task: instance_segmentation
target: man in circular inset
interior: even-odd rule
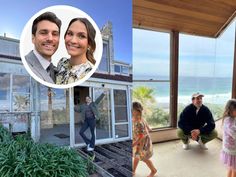
[[[192,104],[188,105],[182,112],[179,119],[178,124],[179,129],[177,130],[177,134],[179,138],[184,142],[183,147],[185,150],[189,148],[189,137],[193,140],[197,141],[202,149],[207,150],[206,143],[212,140],[217,137],[217,131],[213,129],[215,129],[215,124],[211,111],[206,106],[202,104],[202,99],[205,95],[198,93],[196,93],[192,95]]]
[[[41,79],[47,82],[51,83],[55,83],[56,76],[55,75],[55,71],[56,71],[55,67],[51,62],[51,58],[52,56],[56,51],[58,47],[59,43],[60,34],[61,20],[57,18],[57,17],[54,13],[50,12],[45,12],[39,16],[33,21],[32,30],[32,42],[34,45],[34,49],[25,56],[26,61],[31,70]]]

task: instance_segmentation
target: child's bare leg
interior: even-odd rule
[[[232,170],[230,169],[228,169],[227,177],[232,177]]]
[[[133,175],[135,175],[136,169],[138,165],[139,161],[139,158],[134,157],[133,166]]]
[[[232,169],[230,170],[231,172],[231,177],[236,177],[236,170]]]
[[[147,176],[150,177],[154,177],[154,175],[155,175],[157,171],[153,164],[151,160],[147,159],[148,160],[144,160],[144,161],[150,169],[151,171],[151,173]]]

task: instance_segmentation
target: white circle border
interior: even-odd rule
[[[26,24],[21,34],[20,41],[20,54],[22,62],[24,66],[27,71],[35,80],[44,85],[53,88],[65,89],[70,88],[76,86],[78,86],[90,78],[93,73],[95,72],[99,65],[102,57],[103,47],[103,42],[101,33],[96,23],[95,22],[88,14],[81,10],[77,8],[71,6],[65,5],[55,5],[57,6],[52,6],[45,8],[41,10],[31,17],[31,18]],[[96,62],[92,69],[86,76],[79,80],[72,83],[66,84],[67,85],[54,84],[47,82],[41,79],[32,71],[28,65],[28,64],[25,59],[25,55],[29,54],[25,51],[28,50],[24,47],[27,46],[21,41],[25,41],[26,37],[26,35],[30,35],[30,44],[28,45],[32,45],[31,34],[32,36],[31,31],[33,20],[43,13],[49,11],[55,13],[58,18],[58,12],[69,11],[70,13],[74,13],[67,22],[66,29],[69,22],[72,18],[82,17],[88,19],[95,29],[96,31],[96,35],[95,39],[96,45],[96,49],[94,53],[94,57],[96,61]],[[63,37],[63,41],[64,39],[64,34],[61,29],[60,36],[60,40],[59,45],[62,43],[61,41]],[[60,50],[59,46],[57,50],[55,53],[59,50]],[[60,58],[65,57],[65,56],[60,56],[62,57]],[[61,20],[62,21],[62,25],[63,25],[63,21]],[[30,29],[30,34],[29,32]],[[32,47],[31,50],[33,49]],[[60,59],[59,57],[58,60]]]

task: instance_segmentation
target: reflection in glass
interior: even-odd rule
[[[127,110],[127,100],[126,91],[124,90],[114,90],[114,101],[115,117],[115,121],[116,123],[121,122],[126,122],[128,121]]]
[[[30,111],[30,78],[29,76],[17,75],[13,75],[13,83],[12,88],[13,92],[13,111]]]
[[[30,91],[30,78],[29,76],[17,75],[13,75],[13,92],[22,92],[29,93]]]
[[[122,74],[129,74],[129,68],[125,66],[122,66],[122,72],[121,70]]]
[[[4,112],[7,111],[9,112],[10,110],[10,74],[2,73],[0,73],[0,111]]]
[[[121,71],[121,66],[119,65],[115,65],[114,69],[116,73],[120,73]]]
[[[115,105],[124,105],[124,107],[127,103],[126,95],[126,91],[124,90],[114,90],[114,99]]]
[[[110,93],[108,89],[100,88],[94,88],[94,96],[95,100],[101,96],[103,94],[105,94],[101,101],[98,104],[98,110],[100,115],[100,119],[96,124],[96,139],[112,138],[112,130],[111,113],[110,95]]]
[[[69,114],[66,114],[66,109],[68,102],[66,102],[66,95],[64,90],[60,89],[54,89],[46,87],[42,85],[40,87],[41,115],[40,118],[40,142],[43,143],[49,143],[58,145],[62,146],[66,146],[70,144],[70,138],[69,119]]]
[[[13,111],[30,111],[30,94],[28,93],[19,93],[13,92]]]
[[[117,138],[128,137],[128,125],[126,124],[122,124],[120,125],[116,125],[115,128],[116,135],[114,136]]]

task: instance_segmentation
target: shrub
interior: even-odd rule
[[[34,143],[28,136],[22,135],[17,135],[14,140],[0,125],[0,137],[2,138],[0,144],[0,177],[38,177],[87,177],[89,174],[94,172],[94,168],[88,160],[84,160],[83,158],[79,156],[76,150],[60,147],[54,146],[56,145]]]

